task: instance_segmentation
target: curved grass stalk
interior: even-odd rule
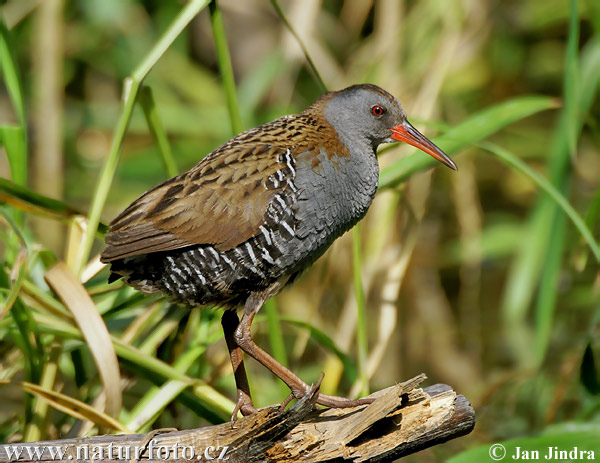
[[[106,201],[117,167],[121,147],[132,116],[134,105],[142,82],[152,68],[194,17],[209,4],[209,0],[191,0],[181,11],[153,48],[133,72],[131,77],[126,80],[126,89],[124,93],[125,104],[117,125],[108,156],[99,179],[89,212],[88,225],[83,239],[82,252],[73,270],[76,275],[80,274],[85,262],[89,259],[102,210]]]
[[[478,145],[493,154],[508,166],[517,170],[531,179],[534,183],[548,194],[552,199],[565,213],[570,219],[586,242],[598,262],[600,263],[600,247],[594,238],[584,220],[570,204],[566,198],[561,194],[559,190],[546,179],[531,168],[529,166],[507,150],[490,142],[483,142]]]
[[[202,380],[192,378],[172,366],[157,358],[143,352],[139,349],[111,335],[111,340],[115,351],[119,358],[129,363],[130,366],[134,366],[140,371],[145,372],[141,376],[151,380],[157,376],[165,379],[185,382],[190,385],[194,404],[203,406],[208,408],[223,421],[230,417],[235,404]],[[64,338],[73,339],[83,341],[82,333],[73,324],[42,313],[34,313],[33,318],[40,326],[41,331],[55,334]]]
[[[358,224],[352,229],[353,237],[353,264],[354,288],[357,306],[357,325],[356,330],[358,354],[358,365],[359,377],[361,384],[360,396],[364,396],[369,394],[368,378],[366,365],[368,356],[367,320],[366,311],[366,304],[363,284],[363,280],[361,272],[362,267],[361,244],[360,228]]]
[[[233,134],[237,134],[243,131],[243,127],[238,102],[234,74],[227,42],[221,10],[218,6],[217,0],[212,0],[209,6],[213,34],[219,67],[227,101],[227,105]]]
[[[324,82],[313,61],[309,54],[307,49],[304,43],[300,37],[292,26],[287,19],[276,0],[270,0],[273,7],[278,15],[292,35],[293,35],[301,49],[303,53],[311,71],[313,74],[317,83],[319,84],[321,92],[327,92],[327,87]]]
[[[140,92],[140,104],[143,110],[151,134],[159,151],[163,165],[168,176],[173,177],[179,173],[176,161],[173,155],[168,141],[167,134],[159,116],[158,111],[151,88],[147,86],[143,86]]]

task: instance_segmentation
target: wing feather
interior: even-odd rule
[[[164,182],[145,193],[124,210],[111,224],[105,239],[108,246],[102,253],[101,261],[108,262],[130,256],[176,249],[197,244],[209,244],[220,250],[231,249],[257,234],[260,225],[264,223],[267,209],[275,194],[284,187],[283,183],[274,186],[268,179],[286,166],[279,161],[288,148],[264,144],[238,145],[227,148],[227,144],[211,154],[187,172]]]

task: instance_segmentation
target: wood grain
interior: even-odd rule
[[[377,400],[370,404],[352,409],[314,409],[316,389],[283,413],[276,407],[265,408],[250,416],[239,420],[234,425],[230,423],[184,431],[154,431],[148,434],[126,435],[109,435],[78,439],[70,439],[11,445],[17,447],[24,445],[45,449],[40,458],[30,458],[27,451],[22,452],[18,462],[49,461],[97,461],[100,450],[107,461],[109,447],[113,452],[112,461],[136,461],[135,448],[141,449],[139,461],[166,461],[158,453],[160,446],[171,450],[169,461],[188,461],[192,451],[196,461],[206,461],[205,452],[216,461],[223,451],[228,462],[363,462],[367,463],[388,462],[469,433],[475,425],[475,414],[468,401],[448,386],[439,384],[422,389],[417,386],[426,378],[425,374],[372,394]],[[45,446],[60,446],[66,450],[62,459],[51,457]],[[3,444],[0,448],[0,462],[9,462],[6,448]],[[130,449],[127,458],[117,458],[119,449],[124,452],[126,447]],[[82,453],[82,449],[87,447],[90,453],[87,459]],[[179,448],[176,459],[173,450],[175,444]]]

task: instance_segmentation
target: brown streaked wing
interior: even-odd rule
[[[264,221],[268,206],[276,193],[285,186],[285,181],[276,189],[264,186],[268,177],[283,168],[277,159],[287,148],[254,144],[250,146],[237,145],[232,149],[214,153],[208,156],[189,171],[166,181],[147,192],[135,201],[112,222],[105,239],[107,246],[101,257],[103,263],[130,256],[175,249],[196,244],[209,244],[220,250],[231,249],[255,235]]]

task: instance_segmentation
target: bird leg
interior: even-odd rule
[[[263,304],[270,296],[278,291],[281,285],[277,283],[262,293],[252,293],[247,300],[244,307],[244,313],[241,321],[235,331],[234,336],[236,344],[245,352],[267,368],[284,382],[290,389],[293,395],[298,399],[302,398],[310,391],[311,387],[287,368],[277,361],[254,342],[251,336],[251,324],[254,317]],[[353,400],[346,398],[319,393],[316,403],[329,407],[338,408],[344,408],[357,406],[371,403],[375,399],[369,399],[365,398],[361,399]]]
[[[237,402],[231,418],[232,423],[236,421],[238,410],[245,416],[249,415],[256,412],[251,396],[247,377],[243,361],[242,352],[240,348],[235,342],[234,333],[239,323],[239,319],[235,310],[225,310],[222,317],[221,322],[233,369],[235,381],[237,389]]]

